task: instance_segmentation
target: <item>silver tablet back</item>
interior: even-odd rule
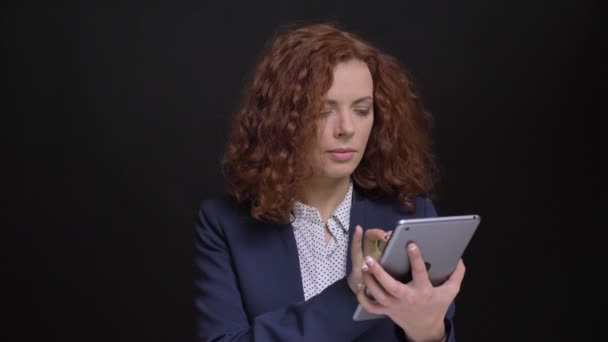
[[[451,216],[404,220],[400,220],[397,224],[380,259],[380,263],[386,271],[396,279],[406,283],[411,280],[410,265],[406,247],[410,241],[415,242],[419,247],[426,265],[430,281],[435,286],[442,284],[450,276],[473,236],[481,220],[480,215],[463,215],[459,216]],[[385,317],[382,315],[375,315],[367,312],[359,304],[353,316],[353,320],[364,320]]]

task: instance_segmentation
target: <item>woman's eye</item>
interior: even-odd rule
[[[370,110],[369,108],[358,108],[354,110],[356,111],[355,112],[359,113],[357,114],[365,115],[369,114]]]

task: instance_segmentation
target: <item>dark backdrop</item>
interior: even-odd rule
[[[218,163],[227,134],[228,120],[239,100],[243,84],[262,47],[279,26],[298,20],[331,20],[366,37],[399,58],[412,75],[436,121],[436,151],[443,174],[437,205],[440,214],[481,213],[484,221],[465,254],[467,273],[457,303],[456,327],[459,341],[509,341],[560,340],[585,333],[597,321],[575,308],[587,293],[576,287],[587,275],[579,263],[588,227],[575,220],[578,215],[596,210],[589,190],[599,180],[587,172],[594,168],[588,157],[590,117],[604,114],[593,106],[602,99],[595,84],[605,76],[600,56],[599,5],[580,1],[475,1],[458,2],[400,1],[342,2],[236,2],[210,1],[187,5],[123,2],[121,6],[55,5],[30,4],[3,9],[6,117],[17,118],[17,125],[7,125],[10,145],[19,150],[18,182],[8,179],[9,187],[18,189],[17,204],[6,207],[17,216],[17,252],[10,255],[3,282],[9,284],[7,313],[21,340],[68,341],[190,341],[193,337],[191,243],[196,209],[202,198],[223,193]],[[574,238],[565,234],[575,228]]]

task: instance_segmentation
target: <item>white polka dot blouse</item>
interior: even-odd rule
[[[292,209],[292,224],[297,245],[305,301],[319,293],[332,284],[346,275],[346,260],[349,235],[348,235],[353,186],[352,181],[345,197],[329,218],[327,222],[328,229],[331,235],[329,242],[325,245],[325,229],[320,214],[317,209],[297,201]]]

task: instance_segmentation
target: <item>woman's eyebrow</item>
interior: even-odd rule
[[[353,103],[351,104],[355,105],[368,100],[373,100],[373,97],[371,96],[366,96],[353,101]],[[331,99],[325,99],[323,102],[328,105],[334,106],[338,105],[338,101]]]
[[[373,100],[372,96],[366,96],[361,98],[360,98],[354,101],[353,104],[354,105],[358,104],[365,101],[370,100],[370,101]]]

